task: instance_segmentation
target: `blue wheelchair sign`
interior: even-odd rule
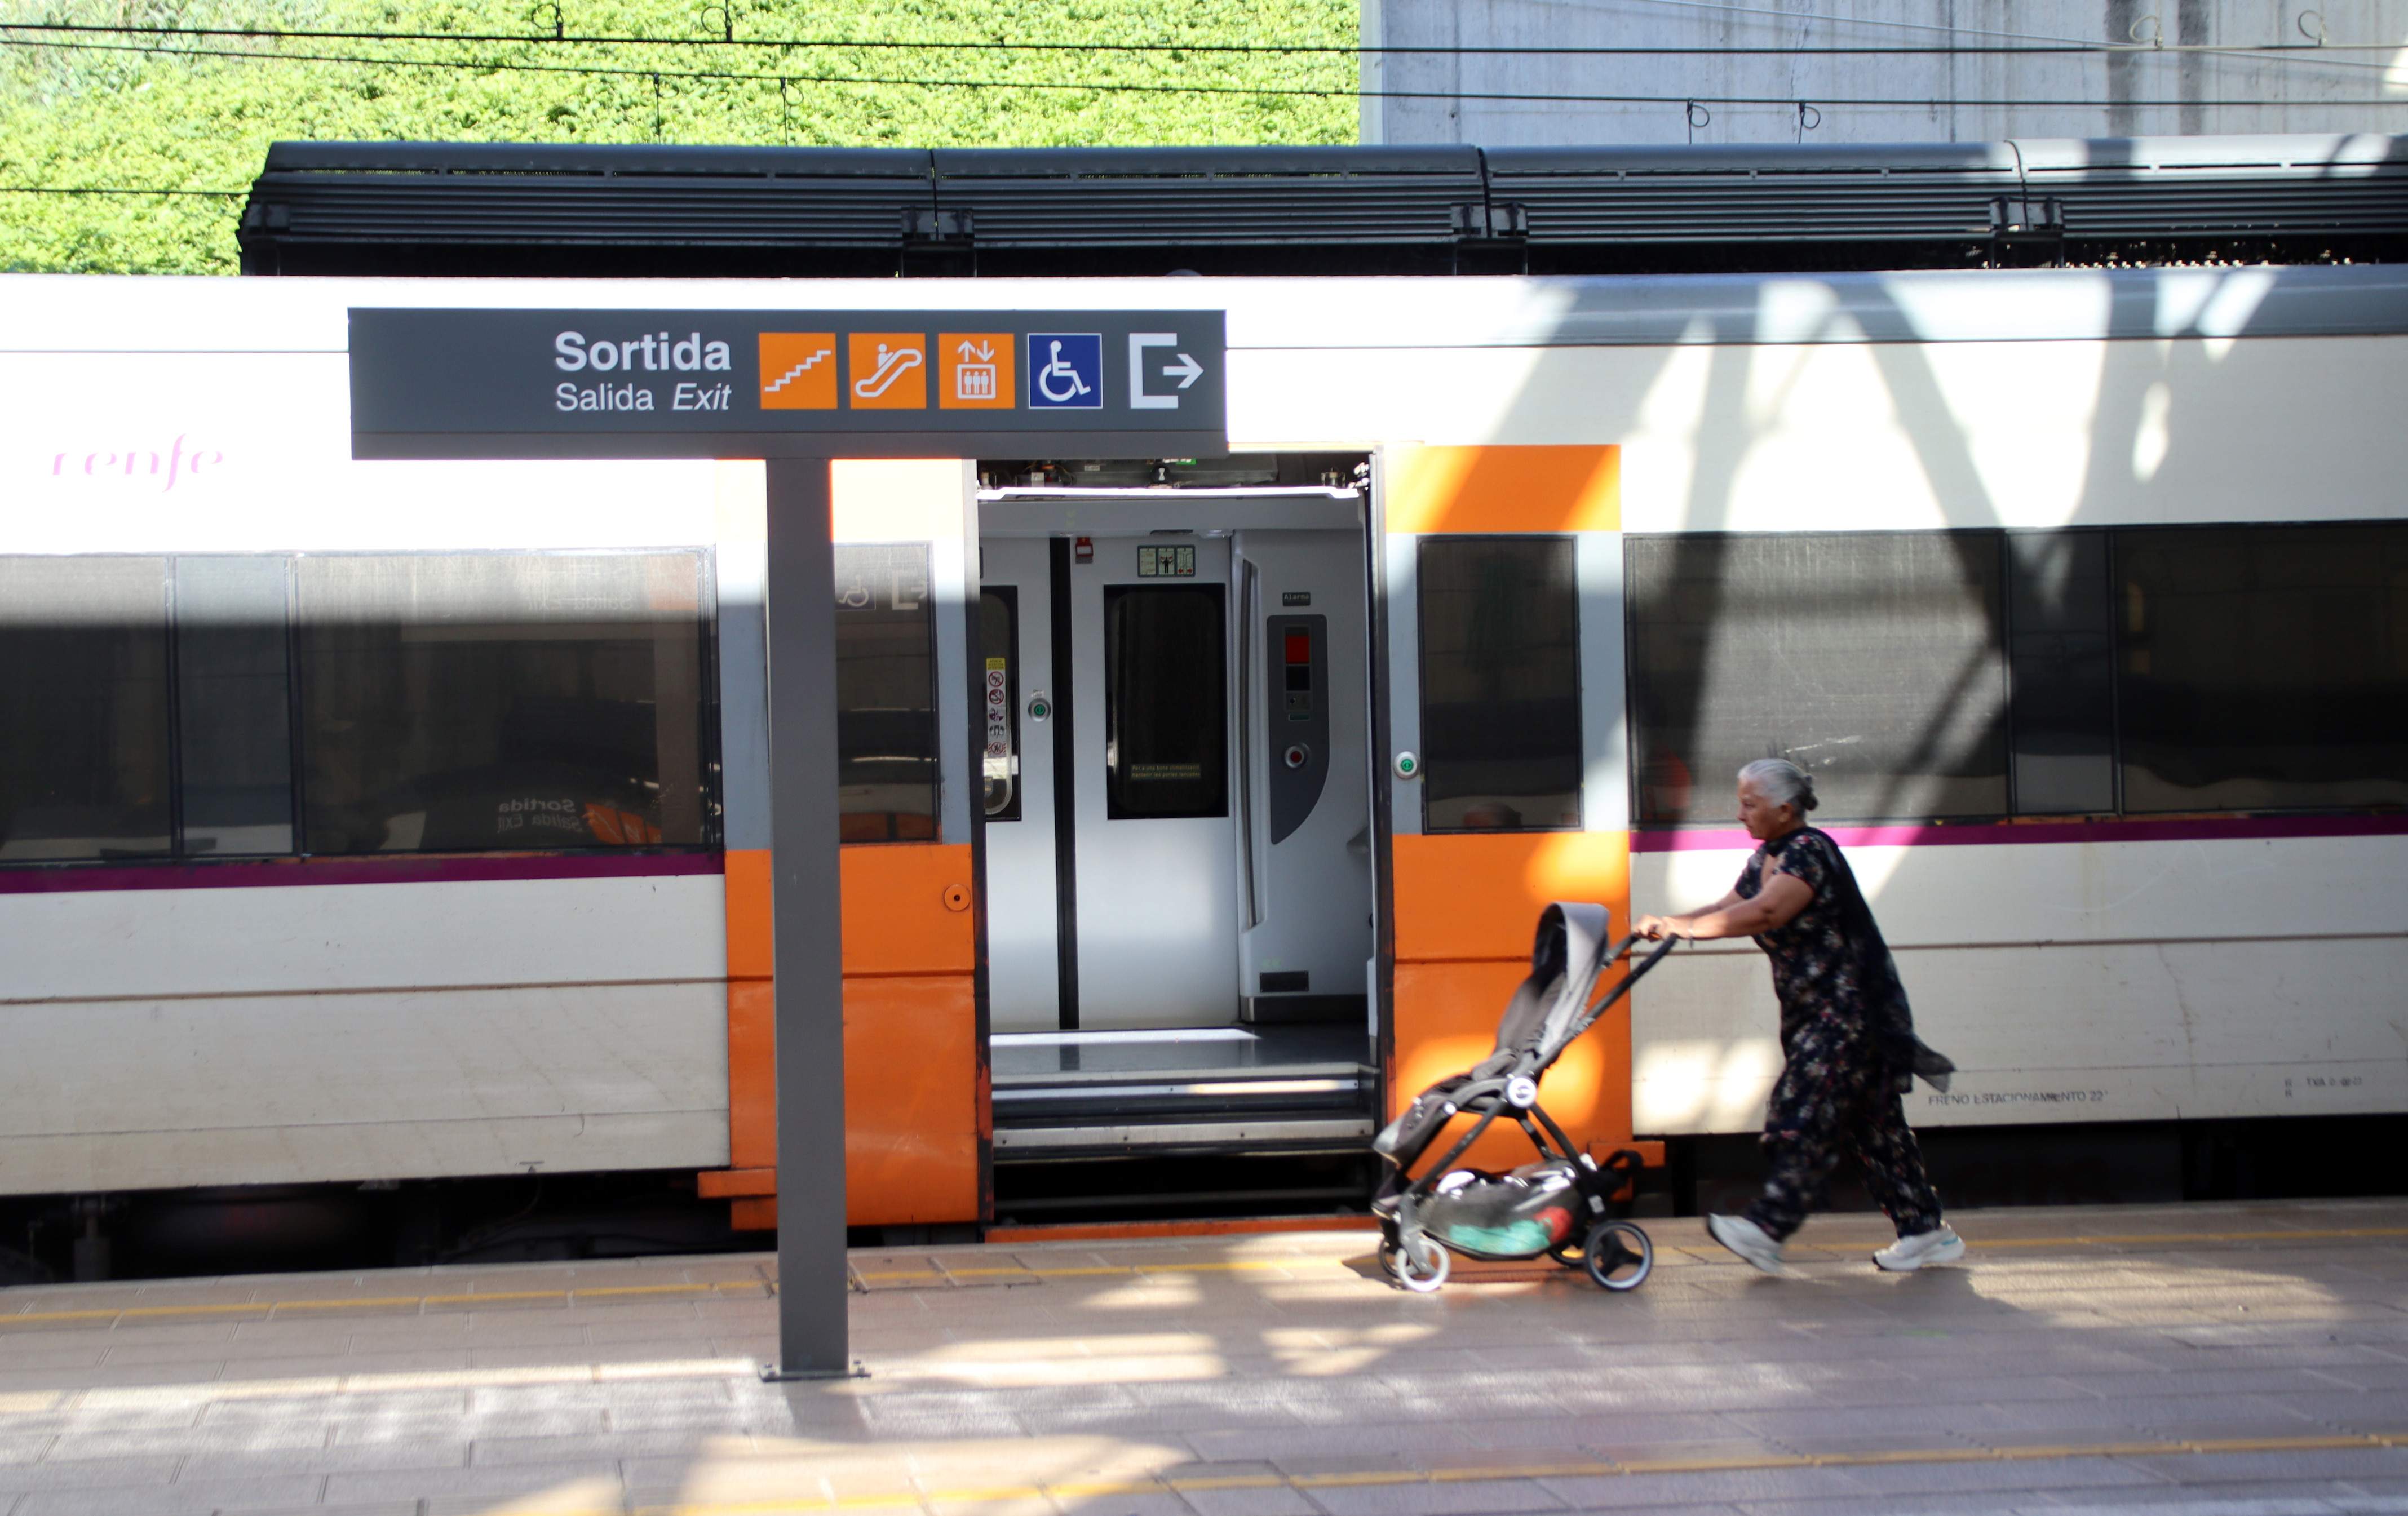
[[[1034,333],[1027,336],[1027,404],[1033,409],[1103,408],[1102,339],[1099,333]]]

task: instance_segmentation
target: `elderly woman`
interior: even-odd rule
[[[1786,760],[1766,759],[1747,765],[1738,775],[1741,822],[1759,844],[1730,894],[1710,908],[1685,915],[1639,917],[1634,928],[1641,937],[1712,939],[1751,935],[1770,958],[1785,1065],[1770,1099],[1763,1138],[1771,1169],[1764,1190],[1742,1217],[1708,1216],[1707,1226],[1715,1239],[1761,1271],[1779,1274],[1784,1242],[1802,1224],[1810,1200],[1844,1150],[1858,1157],[1870,1192],[1898,1229],[1899,1240],[1872,1255],[1881,1269],[1904,1272],[1962,1258],[1966,1245],[1943,1220],[1899,1098],[1917,1073],[1943,1089],[1953,1065],[1916,1040],[1893,961],[1834,839],[1803,822],[1817,804],[1811,778]]]

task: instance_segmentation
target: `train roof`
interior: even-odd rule
[[[1767,272],[2074,265],[2408,262],[2408,136],[2367,134],[1841,146],[1665,146],[1487,149],[1468,146],[1082,148],[1011,150],[278,142],[252,185],[237,236],[249,274],[674,277],[802,277]]]

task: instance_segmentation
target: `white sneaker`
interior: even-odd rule
[[[1951,1264],[1962,1260],[1966,1251],[1966,1243],[1947,1223],[1943,1223],[1932,1230],[1910,1236],[1901,1236],[1893,1245],[1873,1252],[1872,1259],[1879,1269],[1895,1272],[1913,1271],[1928,1266]]]
[[[1708,1215],[1705,1225],[1713,1238],[1760,1272],[1784,1278],[1788,1272],[1782,1261],[1784,1245],[1753,1222],[1742,1217]]]

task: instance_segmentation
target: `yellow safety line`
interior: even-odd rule
[[[1571,1462],[1521,1466],[1491,1466],[1301,1475],[1263,1474],[1084,1480],[1044,1484],[1010,1484],[930,1490],[896,1490],[825,1499],[815,1494],[785,1498],[639,1507],[638,1516],[761,1516],[800,1509],[880,1510],[952,1504],[1112,1498],[1194,1492],[1374,1488],[1498,1480],[1588,1478],[1883,1466],[1908,1464],[2023,1463],[2084,1458],[2226,1454],[2270,1452],[2312,1452],[2408,1446],[2408,1434],[2379,1433],[2220,1439],[2178,1439],[2106,1444],[2025,1445],[2000,1449],[1946,1449]],[[594,1507],[589,1516],[616,1516],[623,1507]]]
[[[752,1292],[767,1298],[771,1289],[766,1280],[600,1287],[562,1291],[504,1291],[404,1296],[326,1297],[298,1300],[116,1307],[0,1315],[0,1326],[86,1321],[141,1320],[179,1316],[241,1315],[265,1316],[317,1310],[383,1310],[455,1305],[501,1304],[555,1301],[565,1306],[594,1299],[677,1294],[713,1294],[730,1292]]]
[[[2408,1237],[2408,1227],[2386,1227],[2260,1232],[2218,1232],[2114,1235],[2086,1235],[2055,1238],[1982,1239],[1968,1238],[1969,1246],[1984,1249],[2052,1247],[2057,1246],[2126,1246],[2139,1244],[2183,1244],[2251,1241],[2310,1241]]]
[[[298,1300],[100,1308],[0,1315],[0,1326],[215,1315],[268,1315],[314,1311],[394,1310],[437,1307],[557,1302],[564,1305],[615,1298],[748,1293],[768,1297],[775,1287],[767,1280],[732,1280],[709,1283],[670,1283],[555,1291],[504,1291],[406,1296],[331,1297]],[[1321,1256],[1268,1260],[1195,1261],[1154,1265],[1116,1265],[1050,1267],[984,1267],[941,1270],[856,1270],[863,1283],[906,1281],[943,1282],[980,1278],[1068,1279],[1293,1270],[1343,1261]],[[2024,1238],[1967,1238],[1976,1252],[2020,1249],[2298,1241],[2302,1242],[2408,1238],[2408,1226],[2291,1230],[2096,1235]],[[1839,1243],[1804,1242],[1806,1250],[1853,1251]],[[1463,1282],[1481,1282],[1477,1272]]]
[[[1285,1269],[1334,1261],[1319,1258],[1192,1262],[1158,1265],[1131,1265],[928,1270],[855,1271],[861,1280],[926,1280],[942,1282],[947,1280],[991,1277],[1068,1278],[1169,1275],[1198,1272],[1236,1272]]]

